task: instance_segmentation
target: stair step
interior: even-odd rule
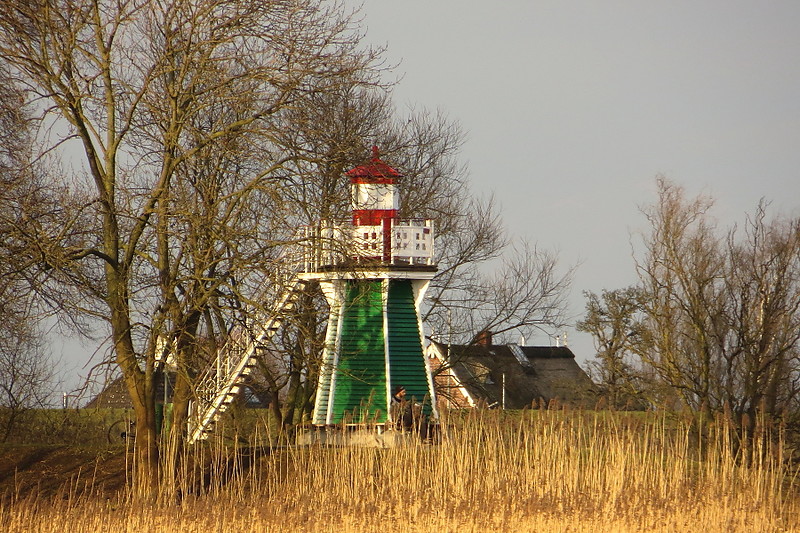
[[[295,280],[278,300],[278,308],[266,320],[259,314],[251,314],[245,325],[238,324],[230,330],[229,342],[220,348],[216,363],[212,364],[212,368],[223,368],[216,378],[210,378],[207,385],[201,384],[198,388],[199,401],[196,410],[199,416],[197,427],[191,428],[190,441],[206,439],[214,429],[216,422],[234,401],[241,391],[245,377],[252,373],[257,364],[255,354],[282,326],[286,318],[284,314],[297,308],[298,299],[306,285],[305,281]],[[261,329],[249,330],[258,323],[262,324]]]

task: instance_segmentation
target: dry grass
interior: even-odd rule
[[[352,448],[339,449],[297,448],[259,455],[222,453],[212,446],[205,449],[217,475],[207,483],[183,481],[181,502],[144,503],[127,498],[72,497],[80,491],[67,487],[59,500],[28,499],[0,506],[0,531],[51,532],[92,532],[163,531],[200,532],[294,531],[313,532],[342,531],[423,532],[516,531],[557,532],[695,531],[714,532],[797,531],[800,527],[796,479],[787,467],[780,435],[758,435],[743,447],[724,423],[698,425],[694,420],[646,419],[623,414],[551,412],[511,416],[498,412],[474,412],[444,434],[440,445],[420,445],[390,449]],[[201,479],[189,468],[181,479]]]

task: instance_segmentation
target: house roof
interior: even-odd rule
[[[449,372],[456,382],[451,388],[463,389],[475,402],[483,402],[491,406],[504,404],[507,409],[519,409],[554,400],[570,404],[581,404],[590,399],[594,384],[585,372],[576,362],[574,353],[567,346],[519,346],[515,344],[495,345],[449,345],[449,351],[447,345],[433,342],[432,346],[438,354],[444,372]],[[445,396],[456,391],[442,391]]]
[[[123,377],[118,377],[111,381],[108,385],[86,404],[85,408],[117,408],[132,409],[133,405]],[[245,407],[267,407],[270,400],[262,383],[256,383],[257,387],[252,383],[244,384]],[[156,379],[155,384],[156,389],[154,395],[157,404],[164,400],[165,393],[164,388],[165,384],[163,379]],[[170,373],[169,377],[170,385],[174,385],[175,377],[174,373]],[[166,400],[171,401],[171,387]],[[255,376],[256,382],[259,377]]]
[[[112,381],[85,405],[86,408],[114,408],[131,409],[133,405],[122,377],[117,377]]]

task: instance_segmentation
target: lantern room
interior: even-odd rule
[[[385,220],[397,218],[399,204],[396,190],[395,179],[403,176],[399,172],[380,160],[377,146],[372,146],[372,158],[370,163],[356,167],[346,173],[351,181],[351,189],[354,226],[382,226]]]
[[[433,221],[429,219],[413,218],[399,218],[399,193],[397,181],[404,176],[379,158],[378,148],[373,146],[371,160],[344,173],[350,179],[352,216],[349,221],[336,221],[324,220],[312,226],[305,227],[297,237],[304,244],[297,249],[304,254],[299,260],[298,272],[311,273],[341,268],[350,269],[355,264],[411,267],[435,270]]]

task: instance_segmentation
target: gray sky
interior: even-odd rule
[[[468,136],[461,158],[469,165],[471,187],[476,194],[495,194],[511,234],[548,249],[557,249],[564,267],[580,262],[572,291],[570,312],[578,319],[584,313],[582,291],[620,288],[635,283],[630,233],[644,228],[638,207],[655,200],[655,175],[662,174],[696,194],[704,191],[717,199],[716,213],[725,224],[740,220],[764,197],[773,201],[773,210],[800,216],[800,2],[682,1],[521,1],[471,2],[448,0],[364,0],[362,12],[368,43],[388,46],[386,57],[404,77],[395,90],[397,107],[439,109],[461,123]],[[591,339],[569,328],[569,344],[582,361],[593,356]],[[74,353],[91,353],[96,347],[69,340],[60,349],[70,364]],[[542,335],[527,338],[527,343],[548,344],[551,340]],[[345,0],[352,7],[360,0]]]
[[[772,211],[800,215],[800,2],[682,1],[527,1],[471,2],[447,0],[364,0],[362,12],[368,43],[386,45],[389,62],[398,62],[403,78],[395,91],[397,106],[438,109],[460,122],[469,137],[461,155],[469,166],[471,187],[478,194],[495,194],[511,233],[547,249],[557,249],[564,266],[580,262],[572,292],[570,313],[581,317],[585,306],[581,291],[622,288],[635,282],[630,234],[645,227],[638,208],[655,200],[655,177],[661,173],[693,194],[706,193],[716,198],[715,213],[723,225],[744,219],[762,197],[773,201]],[[570,345],[581,360],[594,355],[590,337],[568,330]],[[529,343],[548,344],[547,336],[528,338]]]

